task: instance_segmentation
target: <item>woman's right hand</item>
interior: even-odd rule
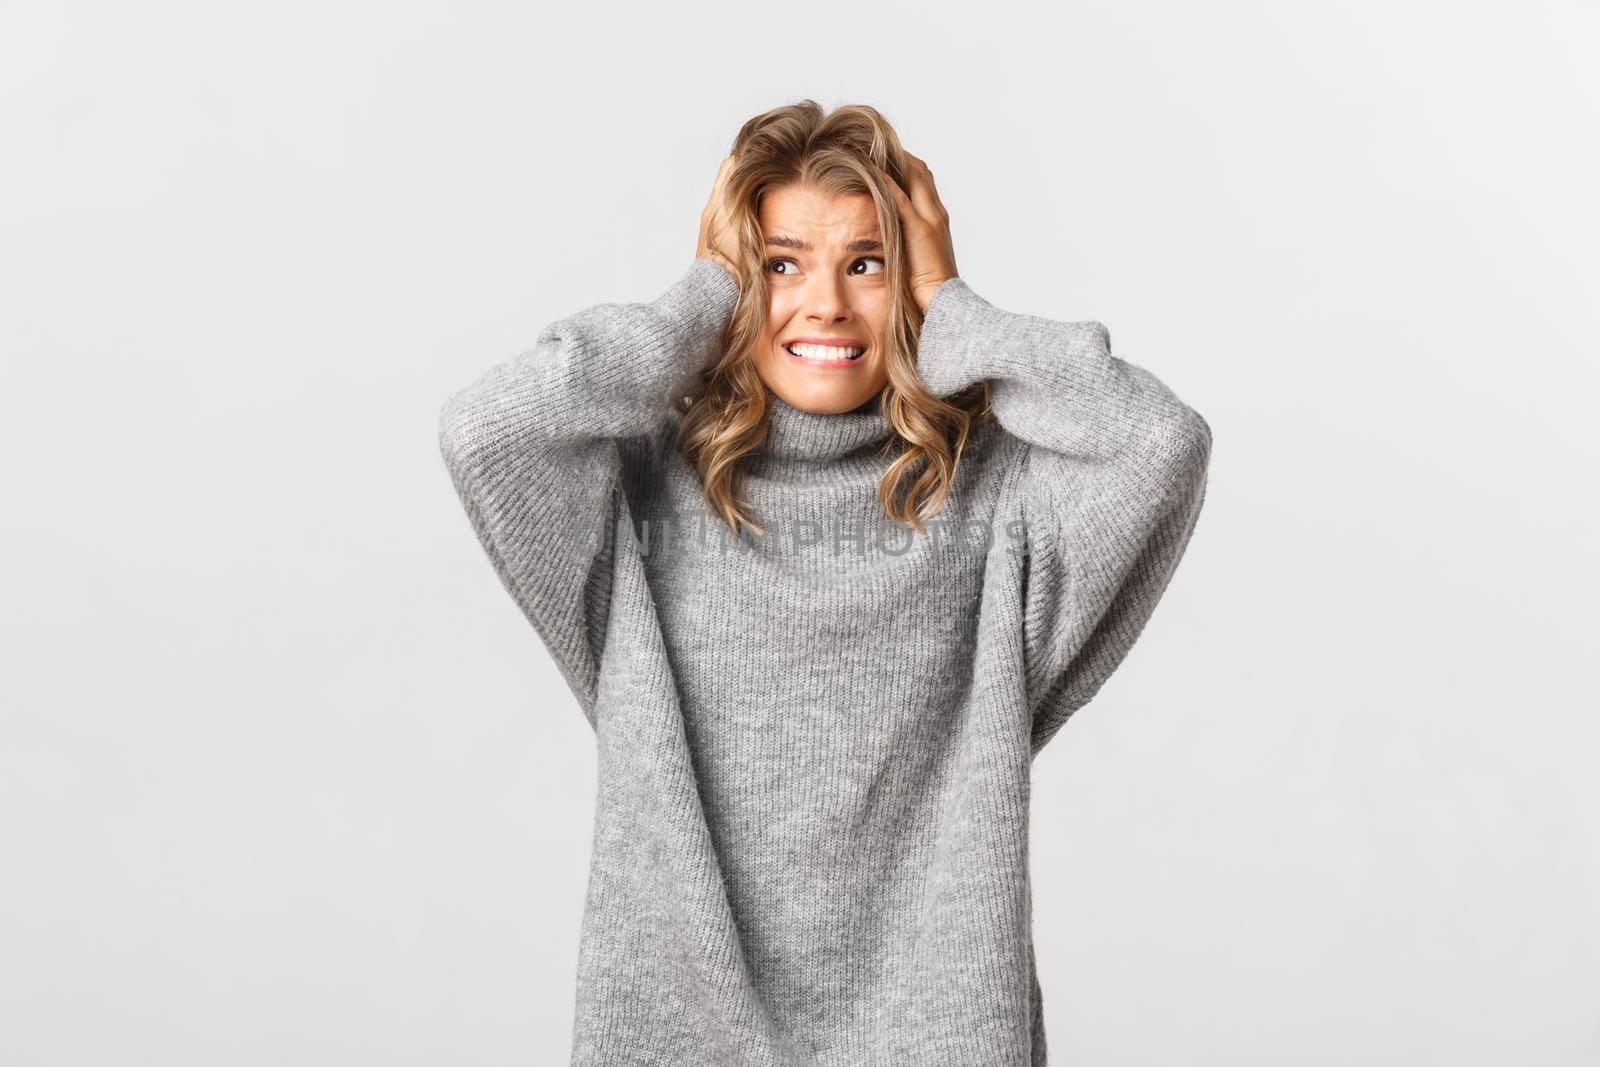
[[[733,241],[731,221],[724,198],[727,179],[735,164],[737,158],[730,153],[721,163],[710,199],[702,214],[696,253],[696,259],[708,259],[717,262],[737,279],[738,273],[729,250]]]
[[[938,195],[931,170],[922,159],[906,152],[908,190],[891,179],[887,184],[898,206],[906,244],[910,288],[921,310],[926,313],[933,297],[944,281],[958,276],[953,249],[948,213]]]

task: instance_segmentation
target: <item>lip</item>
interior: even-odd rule
[[[779,345],[786,345],[800,343],[831,346],[867,348],[867,343],[858,339],[850,338],[811,337],[803,336],[789,338],[782,341]]]

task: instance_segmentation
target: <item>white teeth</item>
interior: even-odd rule
[[[836,360],[843,358],[854,359],[864,352],[863,348],[837,346],[833,345],[793,344],[786,346],[787,351],[802,358]]]

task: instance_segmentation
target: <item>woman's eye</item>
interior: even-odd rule
[[[865,257],[854,262],[851,269],[851,274],[862,275],[869,275],[883,272],[886,268],[885,261],[879,257]],[[792,276],[798,270],[790,270],[778,271],[778,266],[784,264],[795,265],[795,261],[789,258],[779,258],[767,262],[767,271],[785,276]],[[877,264],[877,270],[862,271],[855,269],[865,264]]]

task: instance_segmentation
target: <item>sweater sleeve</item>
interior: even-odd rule
[[[990,380],[993,408],[1002,429],[1025,442],[1023,486],[1029,541],[1022,612],[1024,661],[1035,755],[1075,711],[1089,702],[1125,659],[1167,588],[1191,538],[1204,499],[1211,448],[1209,423],[1150,372],[1112,355],[1108,331],[1098,321],[1067,322],[998,310],[958,277],[943,282],[930,303],[918,341],[918,374],[932,393],[945,398],[983,379]]]
[[[473,383],[447,397],[438,416],[438,444],[448,473],[479,541],[501,581],[546,646],[591,725],[595,722],[593,705],[610,606],[611,577],[620,508],[621,439],[652,434],[667,422],[670,398],[689,389],[696,372],[721,348],[723,330],[739,293],[736,278],[714,261],[697,258],[666,292],[648,303],[601,303],[547,326],[529,349],[489,368]]]

